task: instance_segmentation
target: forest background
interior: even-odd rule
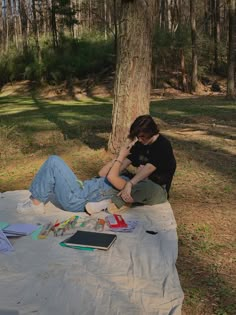
[[[178,269],[185,296],[183,314],[212,314],[221,315],[236,314],[235,301],[235,188],[235,98],[236,26],[235,0],[226,1],[218,0],[191,1],[179,0],[149,0],[157,6],[152,42],[151,91],[150,111],[163,131],[172,141],[177,159],[178,167],[172,189],[170,200],[178,223],[179,249]],[[80,179],[84,179],[95,175],[102,164],[110,158],[111,154],[106,149],[111,129],[111,122],[115,72],[116,68],[122,5],[140,6],[147,1],[139,0],[40,0],[0,0],[0,88],[0,140],[1,148],[0,191],[26,189],[38,168],[49,154],[59,154],[68,162]],[[140,34],[134,33],[129,35],[139,41]],[[141,74],[135,79],[142,80]]]

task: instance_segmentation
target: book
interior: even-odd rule
[[[31,233],[37,229],[40,226],[32,224],[16,223],[17,224],[12,224],[3,229],[3,232],[9,235],[13,236],[23,236],[31,234]]]
[[[63,241],[64,244],[70,246],[77,247],[75,246],[82,247],[86,247],[100,249],[104,250],[108,250],[112,245],[117,238],[116,234],[103,233],[97,232],[84,231],[78,230],[77,232],[70,237]]]
[[[107,218],[105,218],[110,228],[127,228],[128,226],[124,219],[123,219],[122,215],[118,214],[113,214],[115,215],[109,215],[105,217]]]

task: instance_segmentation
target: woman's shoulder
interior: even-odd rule
[[[160,133],[157,139],[157,140],[153,143],[159,145],[163,144],[167,144],[170,145],[171,143],[169,139],[167,137]]]

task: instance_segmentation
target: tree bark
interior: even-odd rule
[[[190,11],[191,29],[192,48],[192,71],[191,84],[192,92],[195,92],[197,88],[198,78],[198,68],[197,49],[197,35],[196,26],[195,7],[195,0],[190,0]]]
[[[2,52],[3,38],[3,17],[2,10],[3,12],[2,7],[2,0],[0,0],[0,9],[1,7],[0,14],[0,49]]]
[[[140,115],[149,113],[149,105],[151,82],[152,41],[153,29],[155,24],[156,12],[156,0],[151,0],[147,1],[143,0],[123,0],[121,3],[121,15],[118,34],[118,41],[117,62],[114,93],[114,100],[112,118],[112,132],[110,136],[108,147],[112,152],[116,152],[121,144],[127,136],[129,127],[135,118]]]
[[[229,35],[228,56],[228,63],[227,84],[227,97],[231,99],[235,99],[235,78],[236,48],[236,7],[235,0],[229,0]]]
[[[19,29],[18,24],[18,20],[17,7],[16,0],[12,0],[12,9],[13,21],[14,35],[13,33],[14,41],[15,45],[17,49],[19,48],[18,41],[18,31]]]
[[[33,23],[33,31],[35,44],[37,52],[37,56],[39,60],[40,58],[40,52],[39,37],[38,33],[37,18],[35,2],[35,0],[32,0],[32,8],[33,20],[32,25]]]
[[[182,88],[184,93],[188,92],[188,85],[186,71],[185,62],[185,58],[184,54],[183,49],[180,49],[180,63],[181,67],[182,81]]]
[[[51,3],[51,28],[53,43],[54,48],[58,47],[58,37],[57,24],[56,19],[55,4],[56,6],[55,0],[52,0]]]
[[[118,33],[117,18],[117,1],[115,0],[113,0],[113,11],[114,27],[114,50],[117,54],[117,49]],[[117,59],[116,62],[117,64]]]
[[[219,69],[218,60],[219,56],[218,55],[218,47],[220,40],[220,0],[215,0],[214,15],[214,67],[215,73],[218,73],[218,67]]]
[[[26,10],[26,5],[24,0],[21,0],[19,3],[20,23],[21,21],[21,32],[23,48],[23,52],[26,53],[27,53],[28,47],[27,38],[28,38],[27,34],[28,24],[28,20]]]

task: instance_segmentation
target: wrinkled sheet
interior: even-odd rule
[[[116,315],[120,314],[131,315],[180,315],[183,298],[183,294],[175,265],[178,251],[176,223],[170,204],[167,202],[161,205],[149,206],[142,206],[130,209],[122,214],[125,219],[138,220],[139,224],[132,233],[117,233],[118,238],[111,248],[107,251],[96,250],[92,251],[85,251],[62,247],[58,243],[66,238],[65,236],[55,237],[51,236],[43,240],[34,240],[29,236],[22,237],[11,241],[15,250],[7,255],[0,253],[0,315],[7,314],[30,314],[51,315],[55,314],[96,315]],[[52,220],[69,218],[74,213],[62,211],[48,202],[45,215],[20,215],[16,213],[16,203],[25,199],[29,195],[29,191],[13,191],[0,194],[0,221],[30,223],[45,223]],[[148,234],[146,230],[159,232],[155,235]],[[99,213],[98,217],[104,217],[105,213]],[[78,214],[83,217],[87,217],[86,213]]]

